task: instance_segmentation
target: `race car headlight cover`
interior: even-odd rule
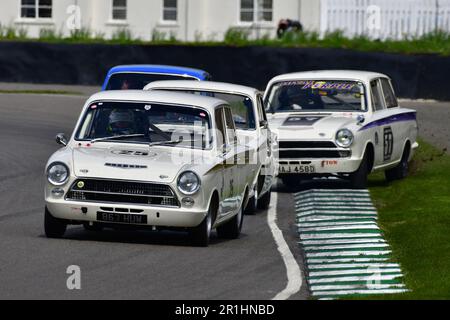
[[[200,188],[201,183],[199,178],[196,173],[195,173],[191,171],[186,171],[179,175],[179,177],[177,183],[178,190],[184,194],[188,195],[192,195],[196,193]]]
[[[347,148],[351,146],[354,140],[354,136],[352,132],[350,130],[346,129],[340,129],[336,134],[335,143],[340,147]]]
[[[54,185],[58,186],[62,185],[66,183],[69,177],[69,171],[68,166],[63,163],[59,162],[55,162],[55,163],[50,164],[47,169],[47,178],[50,183]]]

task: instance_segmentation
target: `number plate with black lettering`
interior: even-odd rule
[[[114,223],[133,224],[147,224],[147,216],[145,215],[130,214],[126,214],[107,212],[97,212],[97,219],[98,221]]]
[[[316,170],[314,166],[310,165],[281,165],[279,169],[279,173],[294,174],[312,174],[316,172]]]

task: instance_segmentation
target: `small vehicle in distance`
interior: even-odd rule
[[[71,138],[67,140],[62,133],[57,136],[57,142],[63,146],[50,157],[46,166],[45,189],[45,232],[48,237],[63,237],[68,224],[83,224],[87,230],[99,231],[105,227],[116,229],[123,227],[150,228],[154,230],[169,229],[188,231],[196,245],[207,247],[212,229],[216,228],[220,238],[238,238],[242,229],[243,212],[249,198],[249,192],[255,177],[251,165],[239,162],[247,152],[247,148],[238,143],[230,106],[222,100],[192,95],[153,91],[108,91],[95,94],[87,100]]]
[[[208,72],[202,70],[184,67],[163,65],[121,65],[113,67],[109,70],[102,86],[102,91],[115,90],[141,90],[148,84],[154,81],[165,80],[184,80],[207,81],[212,79]]]
[[[278,76],[270,81],[266,90],[264,100],[270,125],[278,135],[279,149],[279,176],[287,186],[297,186],[300,180],[314,177],[335,176],[349,179],[353,188],[360,189],[367,187],[367,175],[373,171],[384,170],[387,180],[401,179],[407,176],[409,163],[418,144],[416,141],[418,130],[416,111],[400,107],[393,89],[390,78],[383,74],[370,72],[330,70],[293,73]]]
[[[257,209],[265,210],[269,207],[271,196],[271,188],[274,181],[276,171],[272,146],[273,142],[276,138],[269,128],[263,102],[263,95],[257,89],[245,86],[226,83],[207,81],[157,81],[147,85],[143,90],[158,90],[187,93],[217,98],[228,102],[232,111],[237,131],[237,136],[241,142],[249,146],[252,152],[249,158],[253,160],[255,175],[255,180],[250,191],[250,198],[246,210],[247,215],[255,213]]]

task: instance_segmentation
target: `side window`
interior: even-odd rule
[[[258,98],[258,110],[260,122],[262,120],[268,121],[267,120],[266,112],[265,112],[263,99],[261,95],[259,95]]]
[[[398,102],[389,80],[385,78],[383,78],[382,80],[381,78],[381,83],[387,108],[393,108],[398,107]]]
[[[225,144],[226,144],[225,135],[225,128],[223,114],[223,108],[221,107],[215,110],[215,118],[217,137],[217,144],[219,148]]]
[[[225,114],[226,128],[229,144],[234,144],[237,140],[235,129],[235,125],[233,120],[233,116],[230,108],[229,107],[225,107],[224,110]]]
[[[383,101],[383,97],[381,93],[381,89],[378,80],[374,80],[370,83],[372,95],[372,102],[374,111],[384,110]]]

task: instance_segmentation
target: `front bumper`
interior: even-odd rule
[[[182,228],[198,226],[206,216],[208,212],[204,212],[193,209],[164,207],[121,204],[70,201],[62,199],[52,199],[46,198],[46,205],[52,216],[56,218],[74,221],[75,222],[104,222],[97,220],[97,212],[106,212],[101,208],[112,208],[115,210],[119,209],[122,214],[125,210],[129,210],[125,214],[147,215],[147,226],[168,227]],[[135,213],[129,212],[134,210],[143,211],[139,213]],[[127,225],[143,225],[131,223]]]

